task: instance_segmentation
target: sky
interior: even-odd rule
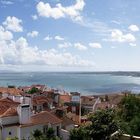
[[[140,39],[140,0],[0,0],[0,70],[32,71],[140,71]]]

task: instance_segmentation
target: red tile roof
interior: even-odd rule
[[[5,99],[0,99],[0,115],[1,115],[6,112],[9,108],[14,107],[16,107],[21,103],[15,102],[12,100],[8,98],[3,98]]]
[[[10,107],[7,111],[3,113],[0,117],[4,117],[13,116],[17,116],[18,115],[17,110],[15,107]]]
[[[71,96],[68,94],[64,94],[66,95],[61,95],[59,96],[60,102],[64,102],[63,103],[67,102],[71,102]]]
[[[41,105],[45,103],[52,103],[53,101],[53,100],[47,97],[43,96],[36,96],[34,97],[33,97],[32,101],[34,106],[35,105]]]
[[[32,85],[31,88],[35,87],[36,88],[42,91],[43,91],[46,86],[45,85],[41,85],[37,84],[38,85]]]
[[[22,91],[16,88],[12,88],[4,87],[0,87],[0,92],[1,94],[6,93],[10,94],[11,95],[21,95]]]
[[[40,124],[41,123],[45,123],[58,124],[62,122],[63,121],[56,116],[47,111],[43,111],[31,117],[31,123],[36,123],[34,124],[39,123]]]

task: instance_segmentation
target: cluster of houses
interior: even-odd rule
[[[44,133],[46,133],[48,128],[50,127],[54,129],[55,135],[60,137],[64,140],[69,140],[69,131],[80,124],[88,118],[83,116],[90,112],[94,112],[98,109],[104,109],[110,107],[110,108],[115,107],[122,97],[122,95],[118,96],[118,93],[117,95],[98,97],[100,96],[82,96],[77,92],[73,92],[69,93],[55,89],[50,88],[45,85],[31,85],[33,86],[19,87],[10,86],[8,87],[0,87],[0,139],[5,140],[9,138],[17,137],[19,140],[23,139],[30,140],[31,135],[34,131],[38,129]]]

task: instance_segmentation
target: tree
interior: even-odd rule
[[[96,112],[94,112],[96,113],[92,115],[91,114],[89,118],[92,123],[89,127],[89,129],[90,133],[89,131],[91,138],[92,138],[96,140],[108,140],[110,138],[111,134],[118,130],[118,123],[115,119],[115,111],[110,109],[105,109],[107,110],[100,110]]]
[[[91,114],[89,117],[90,122],[91,120],[91,124],[87,126],[83,127],[76,128],[71,131],[70,134],[70,140],[91,140],[91,138],[97,140],[109,140],[110,137],[112,133],[113,133],[118,130],[118,124],[116,120],[115,122],[115,111],[113,110],[107,109],[105,110],[100,110],[96,112],[94,113],[96,114]]]
[[[42,132],[39,130],[38,129],[34,130],[34,132],[32,134],[32,140],[45,140],[44,136]]]
[[[54,129],[52,128],[48,128],[47,132],[46,133],[46,137],[49,139],[55,137],[54,133]]]
[[[41,91],[37,88],[35,87],[34,87],[28,91],[28,94],[31,94],[36,93]]]
[[[140,100],[139,96],[132,94],[128,94],[128,95],[124,97],[121,101],[119,105],[118,114],[118,118],[120,121],[120,126],[124,133],[128,133],[127,134],[140,136]]]
[[[32,140],[60,140],[60,138],[56,136],[55,136],[54,132],[55,132],[53,128],[48,128],[47,132],[45,134],[41,132],[41,131],[37,129],[33,131],[35,132],[32,133]]]
[[[90,135],[89,137],[88,129],[85,127],[81,127],[77,128],[74,128],[74,129],[70,131],[70,140],[90,140]]]
[[[20,140],[16,137],[12,138],[8,138],[5,140]]]

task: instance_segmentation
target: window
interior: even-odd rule
[[[59,129],[60,129],[58,125],[57,128],[57,136],[61,135],[59,133]]]
[[[33,106],[33,110],[35,110],[36,112],[37,108],[36,106],[35,106]]]
[[[39,111],[42,111],[42,106],[40,104],[39,109]]]
[[[92,101],[91,97],[89,100],[90,101]]]
[[[9,136],[10,135],[13,133],[9,132]]]
[[[72,113],[75,113],[76,111],[76,107],[74,106],[72,106]]]
[[[46,124],[43,128],[43,133],[46,134],[48,129],[48,126]]]

